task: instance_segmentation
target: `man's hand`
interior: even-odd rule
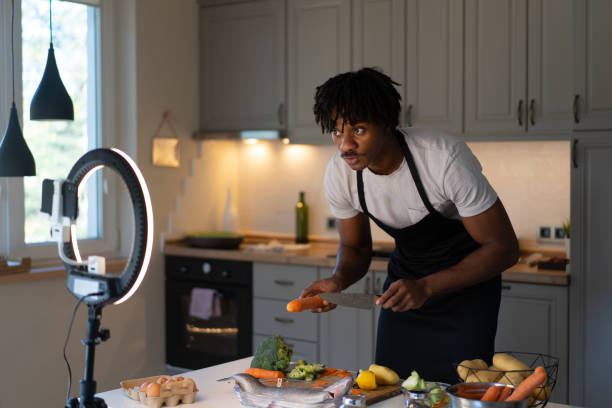
[[[342,287],[339,282],[334,276],[324,279],[319,280],[312,283],[304,290],[300,296],[300,298],[314,296],[320,293],[334,292],[338,292],[342,290]],[[336,305],[328,302],[324,300],[325,306],[321,308],[313,309],[312,311],[317,313],[322,312],[326,312],[336,308]]]
[[[403,312],[408,310],[420,308],[430,296],[430,292],[423,281],[418,280],[400,279],[391,284],[387,290],[377,299],[376,304],[379,305],[386,309],[390,308],[395,312]]]

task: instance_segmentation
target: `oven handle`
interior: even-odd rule
[[[285,286],[293,286],[294,284],[294,282],[293,281],[279,280],[274,280],[274,283],[278,285]]]
[[[280,323],[286,324],[290,324],[294,323],[294,319],[287,318],[275,317],[274,320]]]

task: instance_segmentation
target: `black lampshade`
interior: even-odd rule
[[[35,176],[35,164],[33,156],[24,139],[20,126],[14,101],[11,108],[9,122],[0,145],[0,177],[10,177]]]
[[[47,62],[43,76],[39,85],[32,99],[30,107],[30,120],[74,120],[74,110],[72,101],[61,79],[57,66],[54,54],[53,44],[51,42],[49,50]]]

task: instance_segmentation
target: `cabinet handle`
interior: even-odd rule
[[[530,122],[533,127],[535,124],[535,101],[533,98],[530,103]]]
[[[279,123],[282,127],[284,124],[284,103],[280,103],[277,110],[277,115]]]
[[[285,286],[293,286],[294,284],[294,282],[292,281],[278,280],[274,280],[273,282],[278,285]]]
[[[502,290],[511,290],[512,287],[509,285],[503,285],[501,286]]]
[[[280,323],[286,324],[290,324],[294,323],[294,319],[287,318],[275,317],[274,320]]]
[[[406,119],[407,125],[408,127],[412,127],[412,111],[413,105],[411,104],[409,104],[407,108],[406,115]]]
[[[364,292],[364,294],[369,294],[370,292],[370,276],[366,277]]]
[[[580,123],[579,116],[579,110],[578,112],[579,106],[579,99],[580,95],[578,94],[576,94],[574,98],[573,107],[574,124],[575,122],[576,124]]]
[[[572,148],[572,160],[573,168],[578,168],[577,159],[577,147],[578,139],[574,139],[573,141]]]
[[[523,127],[523,122],[522,118],[523,114],[523,99],[519,100],[517,112],[518,116],[518,122],[519,126]]]

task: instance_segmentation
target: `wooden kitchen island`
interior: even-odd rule
[[[179,407],[192,408],[242,408],[233,389],[234,385],[234,381],[222,382],[217,382],[216,379],[225,378],[243,371],[250,366],[251,357],[246,358],[223,364],[189,372],[181,375],[187,378],[192,378],[195,382],[199,390],[195,402],[191,404],[179,405]],[[106,400],[107,405],[111,408],[132,408],[145,407],[145,405],[133,400],[129,399],[121,389],[104,392],[96,395]],[[401,408],[405,407],[404,398],[402,394],[370,406],[381,408]],[[549,403],[546,408],[576,408],[578,407],[553,403]]]

